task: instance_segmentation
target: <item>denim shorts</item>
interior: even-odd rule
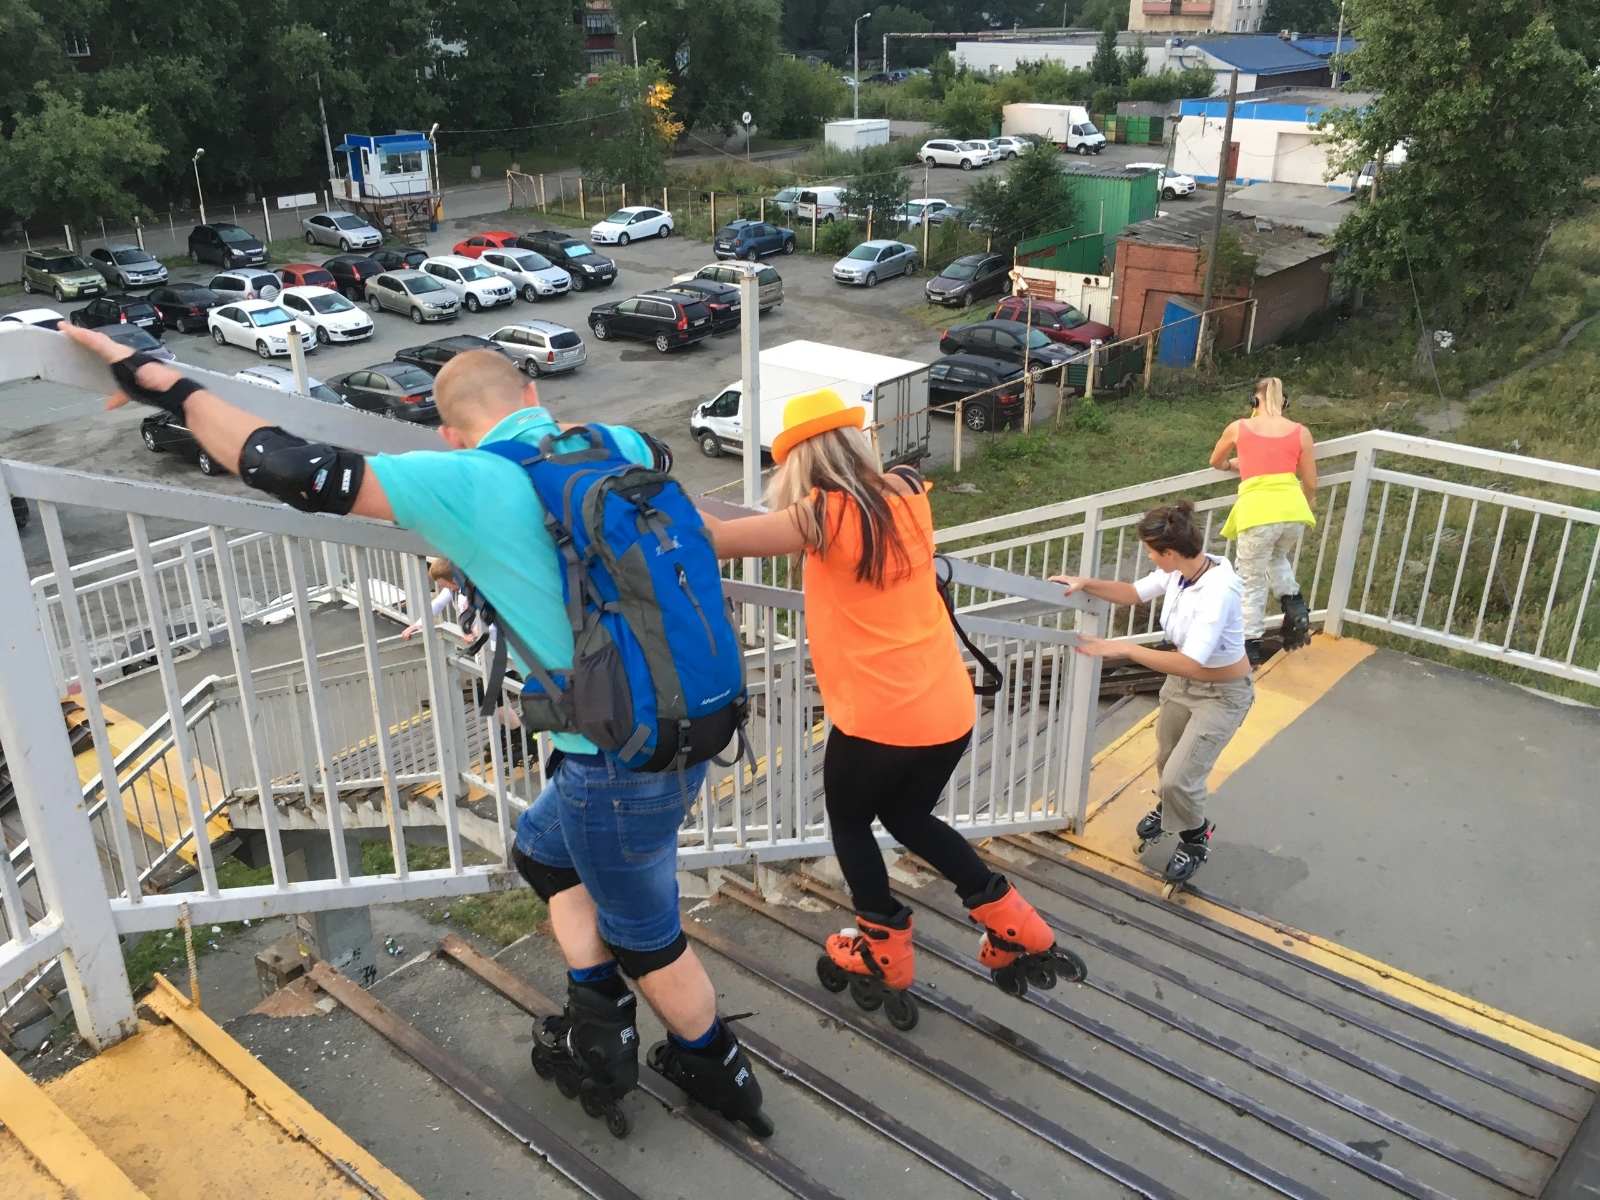
[[[649,952],[669,945],[681,932],[676,871],[677,833],[704,779],[708,766],[648,773],[628,771],[606,755],[567,755],[562,759],[543,791],[517,822],[516,848],[546,866],[575,869],[596,903],[600,934],[609,945]]]

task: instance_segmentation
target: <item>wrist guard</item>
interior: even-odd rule
[[[666,473],[670,473],[672,469],[674,460],[670,446],[665,442],[649,434],[640,432],[640,436],[652,453],[653,459],[653,465],[656,470]]]
[[[165,411],[182,423],[184,416],[184,403],[188,396],[203,389],[199,383],[184,377],[163,391],[155,391],[139,384],[136,377],[139,369],[145,365],[160,361],[145,353],[137,352],[112,364],[109,369],[119,389],[132,399]]]
[[[311,443],[278,427],[262,427],[250,433],[240,454],[239,475],[247,485],[265,492],[301,511],[345,515],[351,512],[365,474],[365,457],[358,452],[322,443]]]

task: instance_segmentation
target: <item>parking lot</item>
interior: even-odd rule
[[[700,493],[739,478],[737,458],[708,459],[696,452],[687,435],[690,410],[740,375],[739,335],[736,330],[664,355],[643,342],[595,340],[585,320],[592,305],[663,285],[714,260],[704,230],[602,250],[619,262],[618,280],[609,288],[471,314],[438,326],[420,327],[394,314],[379,314],[374,335],[362,344],[322,347],[307,358],[310,373],[323,379],[385,360],[402,348],[455,333],[487,334],[508,321],[536,318],[559,322],[579,332],[588,345],[588,362],[578,371],[538,381],[542,401],[563,420],[627,423],[673,443],[678,452],[678,474],[690,489]],[[190,460],[145,450],[137,429],[144,413],[132,407],[106,414],[100,397],[42,384],[0,385],[0,457],[231,493],[245,490],[231,477],[205,478]],[[767,260],[783,275],[786,302],[760,319],[764,347],[802,338],[927,362],[937,357],[938,323],[927,321],[921,287],[928,273],[887,281],[874,289],[842,287],[830,278],[831,260],[799,254]],[[108,515],[68,514],[65,523],[71,557],[76,561],[128,545],[126,524]],[[260,362],[244,349],[215,345],[205,334],[166,333],[166,342],[180,361],[229,374]],[[429,253],[447,253],[451,245],[471,231],[507,226],[492,214],[450,220],[429,240]],[[936,169],[926,194],[958,200],[980,173]],[[44,305],[71,312],[80,302],[55,305],[46,297],[14,295],[0,301],[0,312]],[[948,460],[952,437],[950,418],[934,419],[934,461]],[[49,569],[37,523],[23,537],[33,566]],[[1154,148],[1113,146],[1094,165],[1140,159]],[[173,279],[209,279],[210,267],[174,269]],[[1054,390],[1042,389],[1043,416],[1048,416]],[[923,194],[920,173],[912,170],[913,195]],[[327,256],[320,250],[306,256],[313,262]]]

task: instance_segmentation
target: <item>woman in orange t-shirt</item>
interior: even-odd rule
[[[1070,976],[1081,973],[1082,963],[1054,948],[1054,936],[1033,908],[932,810],[968,745],[975,718],[974,690],[935,573],[931,509],[920,477],[908,467],[882,472],[862,428],[866,411],[827,390],[795,397],[785,406],[783,430],[772,444],[779,468],[768,492],[768,514],[725,522],[707,518],[719,557],[801,556],[808,639],[817,685],[832,726],[824,756],[824,789],[834,848],[856,908],[857,926],[829,937],[817,973],[833,991],[847,985],[864,1008],[886,1000],[891,1021],[908,1029],[916,1014],[904,992],[914,977],[910,909],[895,900],[872,828],[873,821],[952,881],[974,920],[986,928],[979,956],[1004,989],[1020,996],[1028,982],[1052,987],[1057,963]]]

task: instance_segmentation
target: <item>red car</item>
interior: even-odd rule
[[[1110,342],[1116,340],[1114,330],[1108,325],[1090,320],[1079,310],[1072,305],[1063,301],[1035,299],[1032,304],[1032,325],[1053,342],[1087,348],[1092,341]],[[1010,296],[1000,300],[993,315],[995,319],[1028,321],[1028,304],[1026,298]]]
[[[322,266],[309,263],[291,263],[279,268],[277,272],[285,286],[318,286],[337,291],[338,286],[332,273]]]
[[[517,233],[508,231],[488,231],[470,237],[454,245],[452,253],[458,255],[476,259],[486,250],[510,247],[515,247],[519,236]]]

